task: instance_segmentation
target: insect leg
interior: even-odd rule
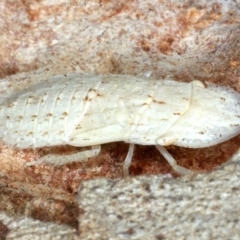
[[[160,145],[156,145],[156,147],[159,151],[164,157],[168,162],[174,170],[180,174],[185,175],[195,173],[190,170],[181,166],[179,166],[175,160],[165,148],[165,147]]]
[[[49,154],[44,156],[40,158],[36,161],[25,164],[28,166],[35,165],[43,163],[51,164],[56,166],[61,165],[72,162],[82,161],[86,160],[91,157],[98,155],[101,149],[101,145],[95,145],[94,147],[93,145],[91,150],[87,150],[71,154],[65,155],[53,154]]]
[[[134,150],[134,146],[135,146],[134,144],[130,144],[130,146],[126,157],[124,161],[123,167],[123,171],[124,177],[130,176],[129,175],[129,168],[131,164],[132,159]]]

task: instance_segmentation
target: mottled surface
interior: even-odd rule
[[[32,239],[33,235],[35,239],[120,239],[151,239],[155,240],[164,239],[200,239],[206,240],[211,239],[215,240],[220,239],[238,239],[240,235],[239,232],[239,216],[240,212],[239,197],[240,192],[239,155],[233,161],[229,162],[220,169],[214,171],[210,174],[203,174],[175,179],[171,178],[170,175],[146,176],[116,180],[97,179],[93,180],[85,181],[80,185],[77,200],[79,205],[85,209],[79,216],[79,232],[65,225],[58,225],[54,223],[46,223],[22,217],[11,218],[1,212],[0,217],[10,230],[6,239]]]
[[[198,79],[229,86],[240,92],[240,49],[239,33],[240,7],[238,1],[177,1],[155,2],[151,0],[137,1],[101,1],[97,0],[83,1],[2,1],[0,3],[0,28],[1,32],[0,47],[0,72],[2,77],[6,77],[0,83],[0,97],[2,98],[15,91],[56,74],[77,71],[83,73],[115,73],[137,75],[151,70],[153,78],[160,78],[170,75],[173,80],[186,81]],[[78,239],[73,222],[79,219],[79,230],[81,238],[96,239],[96,233],[111,239],[127,238],[134,239],[149,233],[148,239],[193,239],[197,235],[201,239],[239,238],[236,226],[239,222],[239,167],[237,161],[220,170],[190,178],[164,179],[165,175],[142,177],[138,179],[118,180],[113,189],[111,180],[95,180],[83,183],[83,191],[79,197],[79,208],[76,199],[78,185],[84,180],[97,177],[112,178],[122,177],[122,163],[126,155],[128,145],[121,143],[112,143],[103,147],[100,155],[87,162],[55,167],[45,165],[26,167],[25,163],[37,159],[48,152],[57,152],[62,154],[76,149],[65,147],[23,151],[1,144],[0,165],[1,187],[1,208],[5,213],[1,214],[2,224],[9,229],[7,239],[38,239]],[[207,171],[212,170],[228,159],[239,147],[239,136],[230,141],[212,148],[195,150],[173,147],[168,149],[181,165],[197,171]],[[130,175],[170,173],[174,175],[172,169],[153,147],[138,146],[134,153],[133,162],[130,168]],[[145,183],[150,186],[150,194],[144,190],[137,192]],[[121,218],[116,221],[116,216],[108,213],[121,211]],[[47,223],[27,218],[23,216],[35,217],[44,221],[53,221]],[[114,193],[119,200],[119,191],[121,196],[119,204],[114,204]],[[142,198],[146,196],[150,198],[148,206]],[[99,216],[105,220],[98,223]],[[56,225],[63,222],[69,225]],[[142,231],[136,225],[143,226]],[[3,235],[8,233],[3,229]],[[149,227],[144,233],[145,226]],[[101,189],[99,194],[96,189]]]
[[[237,202],[239,197],[240,189],[240,184],[239,163],[231,163],[225,165],[223,169],[212,172],[212,174],[205,174],[188,177],[184,177],[180,179],[173,179],[168,176],[144,176],[136,178],[124,179],[120,181],[100,180],[93,180],[84,182],[80,185],[79,198],[79,203],[85,210],[84,214],[80,215],[79,219],[80,225],[80,239],[181,239],[237,239],[240,237],[239,228],[239,222],[240,206]]]
[[[121,0],[101,1],[97,0],[85,1],[81,0],[73,1],[50,1],[1,1],[1,18],[0,27],[2,35],[1,42],[1,66],[0,71],[3,75],[45,67],[60,73],[76,70],[81,72],[114,73],[126,73],[134,75],[147,71],[152,71],[154,77],[163,77],[169,74],[181,80],[190,80],[194,78],[207,79],[220,83],[226,83],[225,78],[232,78],[226,82],[231,85],[238,81],[235,70],[239,65],[239,3],[235,1],[208,1],[202,0],[197,3],[185,0],[177,1],[127,1]]]

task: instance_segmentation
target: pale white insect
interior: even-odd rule
[[[169,80],[156,80],[124,75],[108,75],[104,76],[88,75],[82,75],[78,73],[65,74],[67,75],[56,76],[21,91],[13,94],[1,101],[0,106],[0,138],[6,143],[22,149],[61,145],[86,146],[93,146],[91,150],[83,151],[76,154],[65,156],[47,155],[36,162],[49,162],[55,164],[63,164],[67,162],[85,159],[99,153],[101,144],[110,142],[123,141],[131,144],[124,165],[124,174],[128,175],[128,168],[131,162],[134,148],[134,144],[155,145],[160,152],[177,172],[185,174],[192,172],[178,165],[164,147],[171,144],[191,148],[202,148],[217,144],[232,138],[240,133],[240,94],[231,89],[209,85],[205,87],[200,81],[194,81],[190,83],[186,83]]]

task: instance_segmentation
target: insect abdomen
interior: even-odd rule
[[[69,81],[61,77],[35,85],[31,88],[21,91],[7,98],[1,107],[0,111],[1,117],[0,131],[2,136],[0,137],[7,143],[22,148],[50,146],[68,144],[69,140],[69,136],[84,115],[89,102],[89,98],[92,94],[91,89],[101,84],[101,78],[97,78],[93,81],[86,81],[84,84],[75,77],[75,78]]]

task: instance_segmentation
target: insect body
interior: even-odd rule
[[[171,144],[191,148],[200,148],[214,145],[232,138],[240,133],[240,94],[230,89],[213,86],[204,87],[200,81],[194,81],[190,83],[185,83],[168,80],[156,80],[124,75],[83,75],[76,73],[73,73],[54,77],[11,95],[0,102],[0,138],[6,143],[21,148],[35,148],[47,146],[65,145],[82,146],[94,146],[92,150],[85,151],[73,156],[63,157],[63,163],[86,158],[97,154],[100,150],[99,144],[118,141],[124,141],[131,144],[124,165],[124,171],[126,175],[132,158],[134,144],[155,145],[175,170],[181,173],[189,173],[190,171],[178,165],[164,147]],[[41,158],[42,161],[56,162],[56,156],[52,155]]]

